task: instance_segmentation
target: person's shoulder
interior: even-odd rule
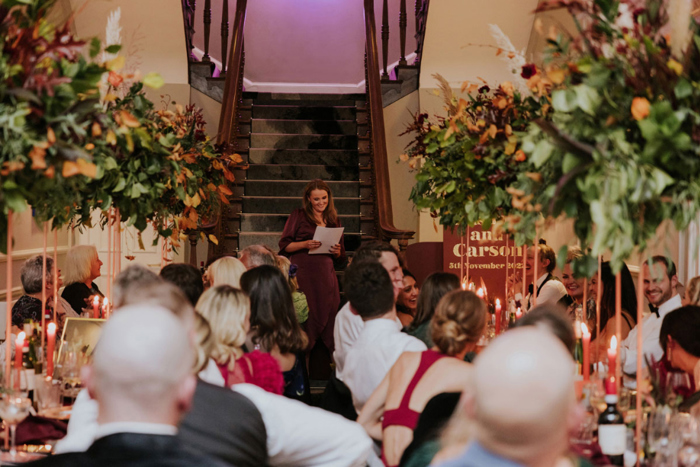
[[[421,352],[427,350],[427,347],[425,343],[419,339],[413,336],[403,332],[396,335],[396,340],[401,343],[405,351]]]

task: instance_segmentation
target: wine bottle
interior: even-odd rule
[[[616,387],[615,378],[611,377],[606,382],[606,392],[605,401],[607,405],[606,409],[601,413],[598,419],[598,440],[602,453],[606,455],[612,465],[620,466],[624,465],[624,456],[627,438],[626,433],[626,427],[624,419],[617,408],[618,396],[616,392]]]

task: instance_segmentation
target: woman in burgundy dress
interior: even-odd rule
[[[300,288],[306,295],[309,307],[309,317],[306,323],[306,331],[309,340],[308,351],[312,349],[319,337],[332,355],[334,349],[333,328],[340,300],[339,289],[334,266],[334,260],[344,260],[345,256],[344,242],[342,236],[339,244],[334,245],[330,248],[331,254],[309,254],[309,250],[320,247],[322,243],[312,240],[317,226],[328,227],[341,227],[334,204],[331,191],[327,184],[321,180],[313,180],[305,187],[303,198],[303,207],[293,211],[287,221],[279,243],[280,253],[290,257],[290,262],[298,266],[297,277]]]

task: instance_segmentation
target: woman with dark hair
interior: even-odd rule
[[[307,337],[297,320],[290,289],[282,272],[275,266],[263,265],[247,271],[241,278],[241,288],[249,295],[251,312],[250,319],[251,330],[247,344],[248,350],[258,349],[271,355],[276,359],[283,373],[285,385],[284,395],[291,398],[307,401],[310,393],[306,372],[304,352],[308,343]]]
[[[664,317],[660,331],[660,343],[671,366],[688,374],[693,381],[696,389],[700,387],[700,338],[700,307],[693,305],[688,305],[670,312]],[[700,401],[700,391],[686,399],[680,407],[681,411],[689,411],[691,407]]]
[[[403,326],[406,327],[410,325],[414,319],[416,312],[419,290],[415,277],[408,269],[403,268],[403,287],[399,292],[396,303],[397,315]]]
[[[406,330],[407,333],[419,339],[425,343],[428,348],[433,347],[433,342],[430,335],[430,321],[433,316],[438,303],[447,293],[460,287],[460,282],[458,277],[451,273],[437,272],[428,276],[425,280],[421,289],[418,297],[415,316],[411,324]]]
[[[610,345],[611,338],[616,335],[615,312],[616,308],[615,303],[616,288],[615,283],[615,276],[612,272],[609,262],[603,262],[601,271],[602,293],[600,300],[600,330],[593,329],[591,347],[598,346],[598,355],[606,355],[605,351]],[[627,266],[623,263],[621,271],[621,301],[622,315],[621,340],[625,339],[631,330],[636,324],[637,296],[634,281]],[[595,296],[597,289],[598,274],[596,272],[590,280],[589,293]]]
[[[344,241],[342,237],[339,243],[330,247],[330,254],[309,254],[309,251],[321,246],[320,242],[313,239],[317,226],[333,228],[341,226],[333,201],[333,195],[328,185],[321,180],[313,180],[306,187],[303,194],[303,207],[293,211],[286,223],[279,244],[281,254],[289,257],[292,264],[297,266],[297,278],[299,286],[306,296],[309,308],[309,316],[305,326],[308,334],[308,352],[312,349],[318,339],[322,340],[331,355],[334,349],[333,333],[335,318],[340,302],[339,287],[335,272],[334,261],[345,261]]]

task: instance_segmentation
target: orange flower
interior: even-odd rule
[[[526,155],[523,150],[517,150],[515,154],[515,160],[518,162],[524,162],[526,159]]]
[[[631,107],[631,113],[634,119],[638,121],[645,119],[649,115],[650,111],[650,103],[646,98],[642,97],[634,97]]]
[[[113,71],[110,71],[108,76],[108,80],[109,84],[116,88],[123,82],[123,77],[117,73]]]

